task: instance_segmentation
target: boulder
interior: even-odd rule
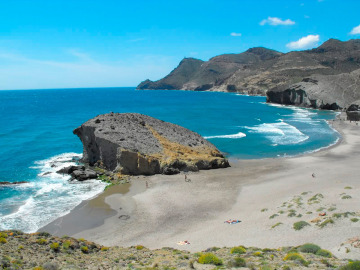
[[[228,161],[216,147],[198,134],[180,126],[170,123],[148,116],[135,113],[111,113],[100,115],[86,122],[73,131],[79,137],[83,144],[83,162],[91,166],[98,165],[109,171],[130,175],[150,175],[162,173],[167,174],[174,174],[183,171],[197,171],[200,169],[206,169],[225,168],[230,166]],[[196,164],[209,164],[206,166]]]

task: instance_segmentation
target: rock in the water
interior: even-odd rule
[[[61,169],[57,171],[57,173],[62,174],[71,174],[73,171],[78,170],[85,170],[85,166],[81,165],[77,166],[69,166]]]
[[[135,113],[109,113],[111,114],[100,115],[86,122],[74,130],[74,134],[78,135],[83,144],[84,149],[83,154],[83,162],[87,163],[91,166],[99,164],[108,170],[124,174],[135,175],[151,175],[160,173],[169,174],[173,174],[182,171],[196,171],[200,169],[206,169],[223,168],[231,166],[217,148],[198,134],[180,126],[159,120],[148,116]]]
[[[16,185],[30,183],[26,181],[11,182],[5,181],[4,182],[0,182],[0,186],[3,185]]]
[[[97,178],[97,173],[95,171],[88,169],[83,170],[81,169],[77,169],[79,170],[74,170],[71,174],[72,178],[77,180],[80,181],[84,181],[89,179],[93,179]]]

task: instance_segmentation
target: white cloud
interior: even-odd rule
[[[275,17],[268,17],[268,18],[261,21],[260,24],[260,25],[264,25],[267,24],[275,26],[280,25],[294,25],[295,23],[295,22],[289,19],[283,20],[279,18]]]
[[[318,35],[308,35],[308,36],[300,38],[299,40],[288,43],[286,46],[291,49],[304,49],[309,48],[314,46],[319,42],[320,38],[320,36]]]
[[[232,36],[237,37],[239,37],[243,35],[240,33],[233,32],[229,34]]]
[[[353,28],[351,32],[350,33],[351,35],[355,35],[360,34],[360,25],[358,26]]]

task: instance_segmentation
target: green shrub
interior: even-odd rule
[[[267,208],[263,208],[262,210],[261,208],[261,212],[264,212],[269,210]]]
[[[360,220],[357,218],[351,218],[350,220],[353,222],[358,222]]]
[[[300,222],[296,222],[293,224],[293,228],[296,230],[300,230],[307,226],[310,226],[310,224],[304,221],[298,221]]]
[[[101,251],[108,251],[109,249],[109,247],[107,247],[103,246],[101,249]]]
[[[348,186],[347,186],[343,189],[352,189],[352,187]]]
[[[269,219],[272,219],[280,215],[276,214],[274,214],[270,216]]]
[[[285,256],[283,260],[285,261],[288,260],[300,262],[302,265],[307,266],[308,264],[304,258],[304,257],[299,254],[299,253],[293,252],[295,253],[290,253]]]
[[[228,262],[228,266],[232,268],[233,267],[246,267],[246,263],[245,259],[244,259],[240,257],[237,257],[233,259]]]
[[[231,254],[242,254],[246,253],[246,249],[242,246],[237,246],[239,247],[233,247],[230,251]]]
[[[71,241],[67,240],[65,241],[64,241],[62,245],[63,249],[67,250],[68,249],[71,247]]]
[[[6,238],[2,237],[0,239],[0,243],[3,244],[7,243],[7,242]]]
[[[355,262],[350,262],[346,265],[339,268],[341,270],[360,270],[360,261],[353,261]]]
[[[0,238],[7,238],[8,236],[8,234],[4,232],[0,232]]]
[[[60,247],[59,243],[55,242],[51,244],[50,243],[50,247],[53,251],[57,251],[55,252],[59,251],[59,245]]]
[[[330,219],[327,219],[321,223],[317,225],[321,228],[325,228],[324,227],[330,224],[333,224],[334,223],[333,219],[329,218]]]
[[[88,247],[86,246],[81,246],[81,248],[80,248],[83,253],[88,253],[89,251]]]
[[[330,207],[329,209],[328,207],[328,211],[334,211],[338,208],[334,207]]]
[[[214,254],[210,253],[205,253],[207,254],[203,254],[199,257],[198,262],[201,264],[209,264],[218,265],[222,265],[222,260],[215,256]]]
[[[37,243],[41,245],[43,245],[47,243],[47,240],[42,238],[41,238],[37,240]]]
[[[320,250],[322,249],[317,245],[311,243],[307,243],[303,245],[298,248],[298,250],[304,253],[310,253],[315,254]]]
[[[321,249],[317,251],[316,254],[316,255],[324,257],[331,258],[333,257],[332,253],[330,251],[323,249]]]
[[[46,232],[39,232],[38,235],[44,237],[49,237],[52,235],[50,233]]]
[[[284,223],[279,222],[275,224],[270,228],[273,229],[278,226],[282,225]]]
[[[345,195],[340,198],[342,199],[349,199],[353,198],[349,195]]]
[[[144,249],[144,246],[142,245],[137,245],[136,248],[138,250],[140,250]]]

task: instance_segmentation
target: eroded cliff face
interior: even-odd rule
[[[182,127],[169,123],[144,115],[133,113],[120,114],[118,113],[109,113],[111,114],[100,115],[88,121],[73,131],[79,137],[83,144],[83,162],[87,163],[91,166],[99,166],[111,171],[131,175],[149,175],[161,173],[168,174],[175,174],[181,171],[195,171],[205,169],[225,168],[230,166],[228,162],[216,147],[196,133]]]
[[[304,79],[299,83],[294,84],[288,87],[278,87],[267,92],[267,102],[288,105],[292,105],[320,109],[335,110],[348,108],[355,101],[360,99],[360,68],[350,73],[346,73],[335,75],[314,75]]]

